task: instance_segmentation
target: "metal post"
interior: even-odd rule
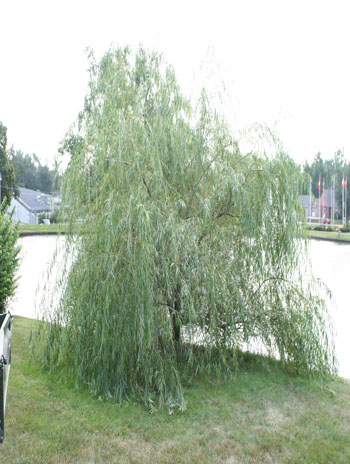
[[[325,187],[324,184],[324,180],[323,178],[322,193],[322,199],[323,197],[322,206],[322,222],[323,224],[323,219],[325,214],[324,209],[325,209],[324,204],[325,203],[324,188]]]
[[[311,222],[311,183],[310,181],[309,197],[309,205],[307,219],[307,223]]]
[[[344,190],[345,190],[344,194],[345,198],[345,227],[347,224],[347,176],[345,179],[345,186]]]
[[[345,210],[344,205],[344,175],[343,178],[341,185],[341,221],[344,226],[345,224],[345,219],[344,214]]]
[[[333,179],[331,179],[331,197],[330,214],[330,218],[331,226],[333,227],[334,223],[333,225]]]
[[[319,195],[319,223],[321,223],[321,202],[320,197],[321,181],[321,175],[319,175],[319,181],[318,185]]]
[[[333,176],[332,183],[332,225],[334,228],[335,222],[335,180]]]

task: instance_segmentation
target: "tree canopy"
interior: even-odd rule
[[[13,166],[15,178],[17,186],[48,193],[59,190],[59,176],[56,169],[51,169],[46,165],[41,163],[38,157],[34,154],[25,154],[20,150],[16,150],[11,146],[8,151],[8,156],[10,161]]]
[[[193,106],[181,93],[172,68],[165,65],[161,56],[141,49],[134,54],[126,48],[108,51],[98,64],[91,55],[90,84],[84,107],[67,139],[73,141],[74,152],[65,175],[64,186],[65,211],[71,227],[65,290],[48,324],[43,325],[45,343],[44,364],[51,368],[66,367],[75,378],[95,392],[120,400],[132,397],[139,398],[149,406],[184,407],[183,381],[200,372],[233,373],[238,366],[240,349],[260,339],[268,351],[302,371],[334,372],[333,344],[328,339],[327,314],[323,300],[313,290],[312,284],[303,283],[302,265],[304,245],[296,185],[300,170],[282,150],[273,159],[262,153],[242,154],[224,122],[211,108],[204,90],[197,106]]]
[[[1,181],[0,201],[0,205],[5,198],[8,205],[11,201],[12,197],[15,190],[15,181],[14,170],[12,165],[9,161],[7,153],[7,129],[0,121],[0,171],[2,180]]]
[[[346,161],[343,150],[338,149],[332,159],[323,159],[322,154],[318,152],[312,163],[304,162],[303,169],[303,177],[304,181],[302,185],[301,193],[308,195],[310,191],[310,180],[312,194],[317,198],[322,191],[323,184],[327,190],[334,188],[336,201],[340,206],[342,203],[342,182],[343,178],[347,178],[350,182],[350,162]],[[350,190],[348,187],[347,192],[347,204],[350,205]],[[320,190],[318,190],[318,183],[320,179],[322,185]]]
[[[10,297],[13,296],[17,285],[16,273],[19,263],[18,253],[19,255],[20,247],[16,243],[18,236],[17,226],[12,223],[12,213],[9,214],[7,208],[5,200],[0,206],[0,313],[4,313],[6,311],[8,302]]]

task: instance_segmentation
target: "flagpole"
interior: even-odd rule
[[[345,182],[344,196],[345,198],[345,227],[347,224],[347,177],[346,175]]]
[[[319,175],[319,181],[318,185],[319,195],[319,224],[321,221],[321,209],[320,194],[320,189],[321,179],[321,175]]]
[[[344,176],[343,174],[342,185],[342,225],[344,225]]]
[[[321,215],[320,213],[321,220],[321,224],[323,219],[324,207],[323,203],[324,201],[324,197],[322,193],[321,195],[322,200],[321,203]],[[324,187],[320,187],[320,191],[321,193],[321,189]],[[322,191],[323,193],[323,190]]]
[[[331,211],[330,218],[331,226],[333,227],[334,223],[333,225],[333,178],[331,178],[331,207],[330,205]]]
[[[325,197],[324,193],[325,187],[325,182],[323,178],[322,191],[322,199],[323,197],[322,206],[322,220],[323,222],[323,218],[325,214],[324,210],[325,208]]]
[[[335,179],[333,175],[332,190],[332,224],[334,228],[335,222],[335,189]]]
[[[312,223],[312,203],[311,190],[312,186],[311,184],[311,180],[310,178],[309,191],[309,207],[308,222]]]
[[[343,178],[341,187],[342,191],[342,226],[344,222],[344,208],[343,201],[344,197],[343,192],[344,176]]]

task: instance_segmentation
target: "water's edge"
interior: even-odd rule
[[[309,235],[308,238],[312,240],[327,241],[338,243],[341,243],[350,244],[350,240],[341,239],[335,238],[322,237],[314,236]]]
[[[55,236],[64,235],[67,233],[64,231],[59,232],[53,231],[24,231],[19,233],[19,237],[34,236],[57,235]]]
[[[333,320],[336,334],[335,341],[337,356],[339,364],[339,376],[350,379],[350,363],[348,355],[350,351],[350,339],[349,335],[350,319],[350,314],[348,302],[348,276],[350,272],[350,248],[337,240],[327,240],[311,239],[309,243],[310,260],[313,274],[324,282],[333,295],[333,299],[329,303],[329,310]],[[52,259],[56,252],[56,258],[65,248],[66,235],[41,233],[46,236],[41,236],[33,233],[18,240],[21,246],[20,259],[20,268],[17,275],[19,279],[16,293],[9,305],[9,309],[12,314],[34,319],[37,317],[43,293],[43,285],[48,281],[55,285],[55,268],[51,268]],[[50,268],[53,272],[48,274]]]

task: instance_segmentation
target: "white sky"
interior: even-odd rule
[[[275,127],[292,157],[297,161],[312,160],[319,150],[324,158],[331,158],[337,148],[344,148],[346,158],[350,160],[350,53],[350,2],[346,0],[236,0],[188,1],[126,0],[0,0],[0,120],[8,129],[8,144],[27,153],[35,153],[45,162],[52,163],[60,141],[82,107],[88,81],[86,47],[91,46],[99,57],[112,44],[136,47],[140,44],[164,53],[166,60],[174,66],[180,83],[186,92],[197,89],[200,83],[204,83],[212,94],[221,89],[223,81],[228,92],[224,99],[226,113],[233,125],[235,133],[254,122],[262,122]]]

